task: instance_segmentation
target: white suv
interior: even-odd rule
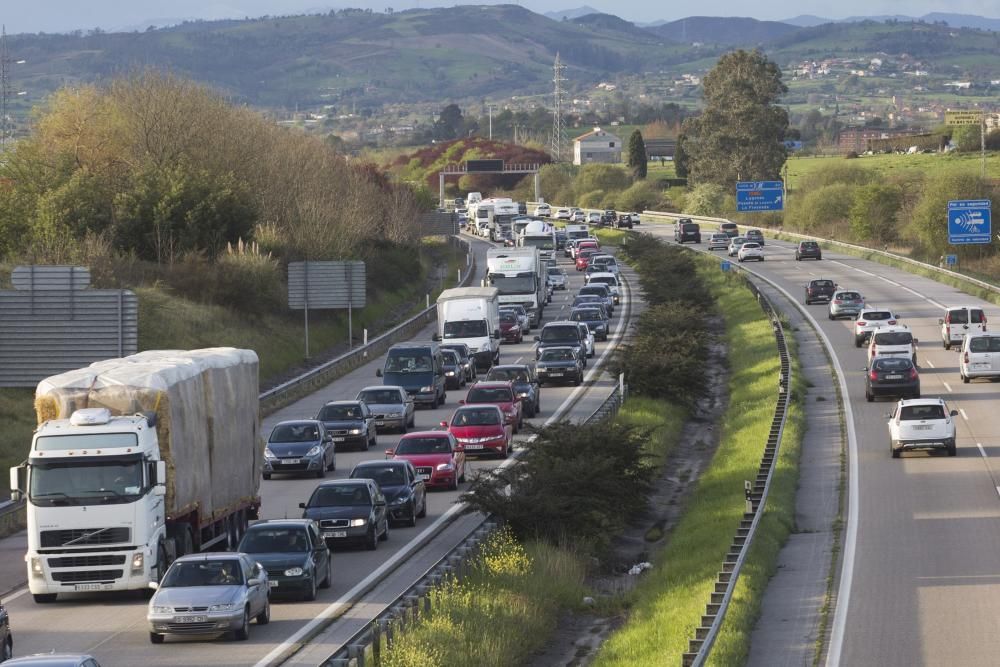
[[[960,375],[964,383],[969,383],[971,379],[982,377],[992,378],[1000,376],[1000,334],[977,333],[966,336],[962,343],[960,362]]]
[[[969,306],[949,307],[944,318],[938,319],[941,326],[941,335],[943,346],[947,351],[954,344],[960,344],[966,335],[986,332],[987,319],[982,308]]]
[[[868,352],[868,359],[869,365],[876,356],[904,356],[910,358],[915,366],[917,365],[916,345],[918,341],[913,337],[909,327],[903,325],[882,327],[874,331],[870,338]]]
[[[899,317],[888,310],[881,310],[865,306],[858,315],[853,327],[854,343],[856,347],[860,348],[870,337],[875,330],[884,327],[897,325]]]
[[[551,217],[551,207],[547,204],[544,203],[537,205],[534,215],[537,217]]]
[[[956,429],[953,417],[957,416],[957,411],[949,409],[941,398],[900,400],[889,416],[890,449],[893,458],[898,458],[902,450],[923,449],[945,449],[950,457],[957,454],[956,442]]]

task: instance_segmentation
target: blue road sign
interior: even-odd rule
[[[777,211],[783,210],[784,188],[782,181],[747,181],[745,182],[737,182],[736,186],[737,211],[742,212]]]
[[[958,261],[957,255],[953,254],[949,254],[945,256],[946,261],[946,265],[951,266],[957,265]]]
[[[729,272],[732,266],[731,262],[725,260],[720,263],[720,267],[723,272]]]
[[[953,200],[948,202],[948,226],[949,244],[955,245],[964,244],[987,244],[991,242],[991,200]]]

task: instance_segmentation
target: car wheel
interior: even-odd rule
[[[892,448],[891,447],[891,452],[892,458],[899,458],[900,456],[900,450]]]
[[[407,525],[411,527],[415,527],[417,523],[417,511],[415,501],[411,503],[409,517],[407,521]]]
[[[153,644],[163,644],[165,637],[164,635],[150,632],[149,635],[150,642]],[[7,647],[5,647],[4,654],[0,660],[0,662],[10,659],[11,655]]]
[[[422,501],[420,510],[417,514],[418,518],[425,518],[427,514],[427,507],[426,494],[425,494]]]
[[[970,379],[968,376],[962,375],[961,376],[962,382],[966,384],[968,384],[970,383]]]
[[[263,473],[262,476],[264,480],[270,480],[271,478],[271,474],[269,473]]]
[[[805,301],[805,305],[811,305],[812,303],[812,301],[811,300],[807,298]]]
[[[369,531],[366,542],[366,546],[367,550],[372,551],[376,551],[378,544],[378,539],[376,527],[372,526]]]
[[[310,578],[309,584],[309,588],[303,593],[303,600],[308,601],[312,601],[316,599],[317,591],[317,583],[315,575]]]
[[[453,477],[452,481],[448,487],[449,490],[454,491],[458,490],[459,484],[459,477],[457,474]]]
[[[957,455],[957,446],[953,441],[947,448],[947,452],[948,456],[953,457]]]
[[[387,515],[385,523],[385,528],[381,536],[379,537],[380,541],[387,541],[389,538],[390,526],[388,517]]]
[[[249,608],[245,608],[244,611],[241,627],[233,633],[235,640],[244,641],[249,638]]]
[[[256,621],[257,625],[267,625],[270,621],[271,610],[270,609],[270,598],[269,594],[265,600],[265,604],[262,610],[256,617]],[[313,592],[313,596],[315,599],[315,576],[312,580]]]
[[[835,318],[833,314],[832,313],[828,313],[828,319],[832,321],[833,320],[835,320]]]
[[[327,589],[331,588],[332,584],[332,560],[328,555],[326,571],[324,578],[320,585],[320,588]]]
[[[871,392],[866,391],[865,397],[867,402],[872,402],[874,401],[874,397]]]
[[[336,471],[337,467],[336,458],[336,450],[335,452],[334,450],[332,458],[331,456],[331,461],[329,469],[331,471]]]
[[[917,356],[915,353],[912,357],[912,362],[915,367],[918,367]]]
[[[860,348],[862,345],[863,338],[855,336],[855,342],[854,340],[855,346],[856,348]]]
[[[325,465],[321,465],[319,469],[315,472],[315,476],[318,478],[324,478],[326,475],[326,467]]]
[[[582,382],[582,373],[578,373],[574,380],[574,386],[579,386]]]
[[[818,261],[822,260],[822,256],[820,255],[816,257],[817,262]]]

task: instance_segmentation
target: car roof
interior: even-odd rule
[[[338,400],[328,401],[324,403],[324,406],[339,405],[356,405],[364,402],[363,400],[355,399],[353,400]]]
[[[359,390],[359,393],[367,391],[386,390],[394,390],[402,392],[405,391],[405,388],[395,385],[371,385],[363,388]]]
[[[384,459],[377,459],[375,460],[369,460],[360,462],[354,465],[353,470],[355,469],[388,465],[398,467],[404,467],[408,465],[408,462],[404,460]]]
[[[299,419],[283,420],[274,425],[275,427],[284,425],[299,424],[304,424],[319,425],[323,423],[322,420],[320,420],[309,418],[305,418],[303,419]]]
[[[939,398],[920,398],[916,399],[900,399],[898,406],[901,407],[915,405],[921,406],[924,405],[945,405],[944,399]]]
[[[504,364],[502,365],[496,365],[491,368],[490,371],[495,370],[526,370],[530,367],[526,364]]]
[[[307,527],[315,521],[311,519],[303,519],[285,518],[283,519],[268,519],[255,522],[249,526],[248,525],[247,532],[261,526],[296,526]]]
[[[590,273],[590,280],[597,278],[612,278],[617,280],[617,275],[611,272],[598,271]]]
[[[416,431],[405,434],[401,436],[400,440],[411,439],[421,437],[431,437],[448,438],[448,431],[430,430],[426,431]]]
[[[198,553],[189,554],[178,557],[172,562],[207,562],[213,560],[238,560],[239,553],[233,552],[202,552]]]
[[[333,486],[353,486],[366,485],[367,478],[340,478],[331,480],[323,481],[314,488],[330,487]]]
[[[7,665],[34,665],[37,667],[66,667],[70,665],[76,665],[85,660],[96,660],[91,654],[48,653],[46,654],[37,654],[17,657],[3,663]]]

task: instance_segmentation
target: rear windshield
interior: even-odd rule
[[[989,336],[987,337],[976,337],[970,338],[969,349],[972,352],[1000,352],[1000,337]]]
[[[736,229],[738,226],[734,223],[724,223],[720,225],[720,229]]]
[[[945,415],[943,407],[939,404],[934,404],[930,405],[914,405],[902,407],[900,413],[900,419],[904,421],[909,420],[925,420],[944,419]]]
[[[905,371],[911,369],[912,363],[908,358],[892,358],[886,358],[876,359],[873,365],[873,370],[886,371]]]
[[[759,244],[755,243],[747,243],[743,244],[743,249],[757,249],[760,247]]]
[[[908,345],[912,344],[912,336],[910,332],[902,332],[895,332],[875,333],[875,344],[892,346],[899,345]]]
[[[682,225],[682,231],[687,232],[696,232],[700,230],[699,225],[694,223],[686,223]]]
[[[804,249],[814,249],[818,247],[818,243],[811,241],[801,242],[800,247]]]
[[[861,298],[860,294],[852,292],[844,292],[839,294],[838,298],[842,300],[847,300],[851,301],[860,300]]]
[[[865,320],[878,321],[891,319],[892,317],[891,313],[887,311],[868,311],[859,316],[859,319]]]
[[[948,322],[952,324],[968,324],[971,314],[971,323],[979,324],[984,322],[984,315],[982,309],[956,309],[949,312]]]
[[[816,280],[811,283],[813,287],[824,288],[829,288],[834,286],[833,282],[829,280]]]

